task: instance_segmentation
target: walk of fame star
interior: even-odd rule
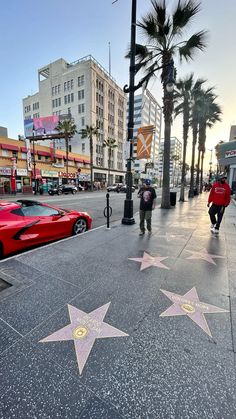
[[[224,258],[224,256],[217,255],[208,253],[207,249],[204,248],[200,251],[191,251],[184,249],[188,252],[191,253],[191,256],[190,256],[185,259],[201,259],[206,261],[212,264],[216,265],[215,261],[212,259],[219,258]]]
[[[73,340],[80,374],[82,374],[82,372],[96,339],[114,337],[129,336],[126,333],[104,322],[103,321],[109,307],[110,303],[108,303],[88,313],[80,310],[75,307],[68,304],[68,307],[70,319],[70,324],[58,330],[40,341],[40,343],[48,342]]]
[[[217,307],[200,301],[195,287],[194,287],[182,296],[165,290],[161,290],[174,304],[170,306],[167,310],[160,314],[161,317],[172,316],[186,315],[192,319],[205,333],[212,337],[210,330],[205,318],[204,314],[210,313],[227,312],[229,310],[222,309]]]
[[[141,264],[140,271],[141,271],[151,266],[167,269],[169,269],[168,267],[161,263],[161,261],[166,259],[169,257],[164,257],[152,256],[145,252],[144,252],[142,258],[129,258],[129,260],[132,260],[137,262],[141,262]]]

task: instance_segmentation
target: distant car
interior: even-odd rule
[[[46,243],[66,237],[79,234],[91,229],[92,223],[91,217],[85,212],[63,209],[48,205],[48,204],[31,200],[26,200],[22,199],[15,202],[0,201],[0,258],[4,257],[10,254],[16,253],[34,246]]]
[[[120,190],[123,185],[124,184],[118,183],[111,185],[107,187],[107,191],[110,192],[120,192]]]
[[[123,185],[120,190],[121,192],[125,192],[126,194],[127,189],[127,185]],[[135,192],[135,188],[136,187],[132,186],[132,192]]]
[[[67,185],[62,185],[50,188],[48,191],[48,194],[51,195],[56,195],[54,194],[60,195],[64,193],[64,194],[73,193],[71,194],[76,194],[78,190],[76,186],[68,184],[69,185],[65,184]],[[84,190],[83,189],[80,185],[80,190]]]

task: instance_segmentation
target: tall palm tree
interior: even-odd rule
[[[205,100],[203,103],[202,110],[200,114],[199,127],[199,142],[201,157],[201,167],[199,171],[200,171],[200,190],[202,189],[203,177],[203,169],[205,150],[206,136],[206,132],[207,128],[212,128],[213,126],[216,122],[221,121],[221,117],[222,111],[220,107],[215,101],[215,100],[217,96],[211,95],[210,95],[206,101],[207,97],[208,96],[205,96]]]
[[[93,191],[93,137],[98,135],[98,128],[96,127],[86,125],[86,128],[80,130],[79,133],[80,134],[82,139],[89,138],[90,150],[90,168],[91,186],[91,191]]]
[[[66,151],[66,182],[68,185],[68,164],[69,144],[69,139],[71,139],[77,132],[76,125],[74,124],[74,120],[70,118],[71,119],[67,119],[60,121],[59,122],[56,128],[56,130],[60,133],[64,135]]]
[[[198,79],[195,83],[193,77],[193,73],[183,79],[179,79],[176,83],[176,89],[174,95],[174,100],[176,104],[174,111],[176,116],[183,114],[183,155],[182,162],[181,185],[180,196],[179,201],[185,202],[185,175],[186,171],[185,167],[186,163],[186,157],[187,147],[188,135],[190,124],[190,118],[192,103],[192,98],[195,93],[206,80]]]
[[[145,45],[136,44],[136,72],[141,69],[145,71],[144,76],[140,83],[147,84],[151,77],[162,67],[161,78],[163,85],[164,96],[163,101],[163,110],[165,123],[164,138],[164,164],[163,169],[162,208],[170,208],[170,195],[169,190],[170,178],[169,174],[170,160],[170,142],[173,105],[173,92],[168,91],[168,85],[174,82],[175,74],[173,63],[173,58],[177,53],[181,59],[189,60],[193,58],[193,55],[196,50],[203,50],[205,47],[205,38],[206,32],[202,31],[194,34],[187,40],[181,42],[181,38],[191,22],[193,18],[199,11],[201,4],[193,0],[189,0],[183,1],[179,0],[172,14],[168,13],[165,0],[151,0],[152,9],[138,24],[147,41]]]
[[[108,149],[108,185],[109,187],[110,177],[111,159],[112,150],[113,150],[118,147],[117,146],[115,139],[109,138],[106,140],[104,140],[103,145],[104,149],[106,146]]]

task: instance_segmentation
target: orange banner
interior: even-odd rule
[[[153,125],[148,125],[150,126],[145,126],[141,127],[138,129],[137,142],[137,159],[149,159],[151,155],[151,148],[153,137],[154,132],[155,134],[155,126]]]

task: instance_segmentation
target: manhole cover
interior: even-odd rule
[[[7,282],[1,278],[0,279],[0,292],[12,286],[12,285]]]

